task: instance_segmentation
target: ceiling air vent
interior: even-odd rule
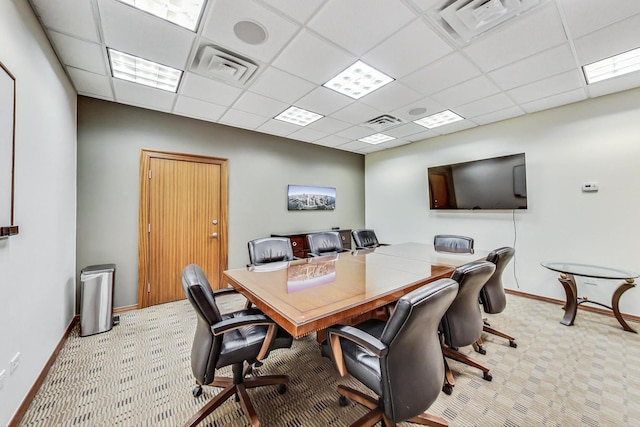
[[[191,67],[191,71],[203,76],[238,85],[245,85],[255,73],[258,67],[253,61],[235,54],[216,46],[208,45],[204,45],[199,50]]]
[[[379,132],[399,125],[405,123],[402,119],[389,115],[383,115],[365,122],[363,125],[372,129]]]
[[[512,18],[534,7],[546,2],[548,0],[449,0],[440,2],[440,6],[427,13],[429,17],[436,22],[438,26],[461,45],[467,44],[473,39]]]

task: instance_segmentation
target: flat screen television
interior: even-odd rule
[[[428,179],[430,208],[436,210],[500,210],[527,209],[527,193],[525,153],[432,167],[428,167]]]

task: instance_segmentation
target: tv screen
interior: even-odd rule
[[[527,209],[527,195],[525,153],[433,167],[428,167],[428,177],[430,208],[436,210],[476,210]]]

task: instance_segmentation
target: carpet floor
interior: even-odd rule
[[[518,348],[510,348],[506,339],[484,334],[486,356],[475,353],[471,347],[460,349],[491,368],[493,382],[483,381],[480,371],[454,361],[449,362],[457,382],[452,395],[441,394],[428,411],[446,418],[452,426],[640,426],[640,335],[622,331],[615,318],[580,310],[574,326],[567,327],[558,323],[564,311],[557,305],[509,295],[507,310],[488,319],[493,326],[517,337]],[[206,386],[201,397],[194,398],[190,392],[195,384],[190,367],[190,349],[197,319],[189,303],[184,300],[120,314],[120,323],[109,332],[81,338],[77,327],[70,334],[43,384],[22,420],[20,426],[180,426],[221,389]],[[287,374],[290,379],[287,392],[280,396],[273,386],[248,390],[263,426],[345,426],[357,419],[367,411],[354,403],[342,408],[338,403],[337,384],[344,384],[368,392],[351,376],[340,377],[329,359],[321,357],[315,336],[295,340],[291,349],[273,351],[262,367],[256,370],[258,374]],[[230,398],[200,425],[205,426],[246,426],[241,406]],[[240,308],[245,299],[230,297],[222,305],[223,312]]]

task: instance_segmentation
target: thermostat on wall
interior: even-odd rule
[[[598,184],[593,182],[589,182],[591,183],[584,183],[582,186],[582,191],[585,192],[597,192],[598,190]]]

